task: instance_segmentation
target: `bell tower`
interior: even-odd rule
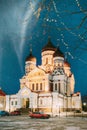
[[[49,36],[47,44],[42,48],[42,54],[41,52],[42,58],[42,65],[45,69],[47,73],[48,72],[52,70],[53,68],[53,55],[54,53],[56,48],[54,46],[51,41],[50,37]]]

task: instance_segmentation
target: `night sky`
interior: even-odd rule
[[[37,60],[37,65],[41,64],[41,50],[43,46],[47,43],[49,35],[51,38],[51,40],[54,45],[57,46],[59,45],[63,53],[67,55],[67,59],[71,66],[71,70],[74,74],[75,78],[75,92],[80,91],[82,95],[87,94],[87,0],[0,0],[0,87],[8,94],[13,94],[17,93],[20,88],[19,79],[23,76],[25,72],[24,71],[25,60],[29,53],[30,47],[32,43],[32,45],[33,55],[36,56]]]

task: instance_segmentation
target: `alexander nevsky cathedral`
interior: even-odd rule
[[[17,94],[13,95],[6,95],[6,103],[5,110],[10,111],[12,111],[16,109],[27,108],[32,111],[40,111],[51,114],[56,115],[60,112],[72,111],[77,110],[81,110],[81,96],[80,92],[74,93],[74,89],[75,81],[73,73],[71,71],[70,65],[62,52],[59,47],[56,48],[53,44],[49,38],[48,41],[46,45],[42,48],[41,55],[41,65],[36,66],[37,62],[35,56],[34,58],[33,53],[31,49],[30,50],[29,55],[26,59],[25,64],[25,74],[20,80],[20,89]]]

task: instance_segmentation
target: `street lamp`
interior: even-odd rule
[[[83,111],[86,111],[86,107],[87,103],[85,102],[83,102]]]
[[[83,118],[83,111],[86,111],[87,108],[86,107],[87,103],[85,102],[83,102],[82,108],[83,106],[82,116]]]

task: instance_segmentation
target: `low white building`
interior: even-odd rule
[[[21,108],[29,108],[29,110],[34,111],[38,110],[43,112],[57,115],[60,112],[66,111],[81,110],[81,96],[80,92],[79,92],[75,94],[74,91],[74,85],[75,83],[74,76],[70,69],[70,65],[66,60],[63,53],[60,51],[59,47],[57,48],[55,48],[51,42],[51,40],[49,39],[47,44],[46,45],[42,50],[41,57],[42,55],[42,63],[40,66],[36,66],[36,59],[32,54],[32,50],[30,50],[30,54],[29,55],[26,59],[25,64],[25,74],[20,80],[20,89],[17,94],[13,95],[10,95],[6,96],[6,110],[11,111]]]

